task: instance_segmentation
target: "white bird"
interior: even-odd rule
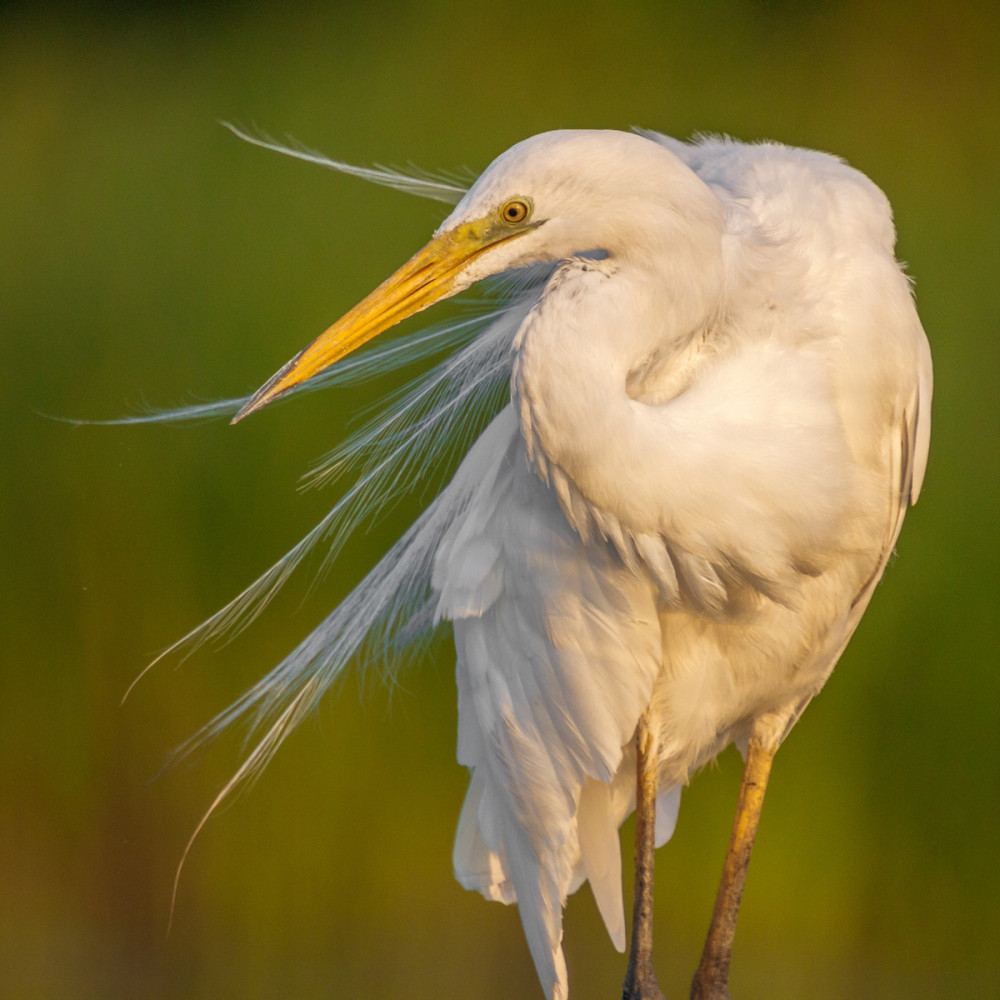
[[[619,950],[626,946],[618,827],[637,811],[637,886],[627,997],[660,997],[651,965],[652,850],[672,834],[683,784],[730,743],[746,756],[746,771],[713,921],[691,995],[699,1000],[725,998],[735,914],[772,757],[791,727],[827,679],[871,598],[925,474],[932,382],[930,351],[905,276],[894,257],[894,230],[888,201],[871,181],[829,154],[706,137],[688,145],[654,133],[556,131],[529,138],[503,153],[464,194],[457,185],[373,170],[372,179],[458,203],[423,250],[274,376],[239,412],[237,420],[312,377],[397,322],[492,275],[521,271],[522,285],[492,315],[488,328],[351,447],[371,457],[349,502],[369,507],[380,491],[399,492],[401,471],[419,474],[424,443],[451,431],[465,397],[509,384],[509,399],[474,443],[449,485],[365,581],[288,660],[209,727],[213,732],[251,709],[270,728],[221,797],[262,766],[374,629],[376,647],[389,653],[437,620],[454,624],[459,708],[458,758],[472,773],[453,853],[458,880],[489,898],[517,904],[540,981],[549,1000],[569,995],[561,925],[567,895],[589,880],[609,934]],[[303,545],[325,532],[344,533],[340,506]],[[286,561],[249,594],[268,594],[290,566]]]

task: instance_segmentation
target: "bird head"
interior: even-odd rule
[[[276,373],[233,418],[234,423],[316,375],[390,327],[489,276],[542,261],[553,261],[592,251],[638,260],[660,256],[649,240],[684,242],[684,233],[721,232],[721,208],[707,187],[664,146],[640,135],[614,131],[563,130],[540,134],[509,148],[484,171],[423,249]],[[713,226],[702,224],[713,215]]]

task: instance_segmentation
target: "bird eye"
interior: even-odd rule
[[[504,222],[511,225],[519,224],[525,221],[528,217],[530,213],[530,206],[526,201],[519,199],[514,199],[504,204],[500,211],[500,215]]]

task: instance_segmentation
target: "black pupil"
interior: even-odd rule
[[[510,221],[517,221],[521,216],[521,206],[516,203],[508,206],[507,211],[507,216]]]

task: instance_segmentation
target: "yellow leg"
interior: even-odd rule
[[[639,721],[635,736],[637,780],[635,818],[635,871],[632,937],[628,967],[622,995],[623,1000],[665,1000],[656,980],[652,959],[655,829],[658,759],[656,735],[649,724],[648,713],[644,713]]]
[[[772,724],[755,724],[750,737],[737,808],[711,923],[700,963],[692,984],[691,1000],[731,1000],[727,987],[737,915],[745,883],[746,875],[771,767],[780,739],[774,739],[773,720],[767,720]]]

